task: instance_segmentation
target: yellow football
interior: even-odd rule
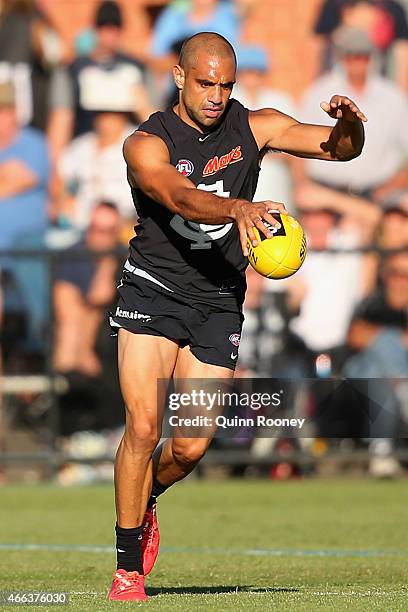
[[[264,220],[264,223],[274,234],[272,238],[267,238],[254,227],[254,233],[258,242],[255,248],[248,239],[248,249],[249,253],[248,258],[251,265],[259,274],[268,278],[279,279],[287,278],[295,273],[302,265],[306,256],[307,246],[305,235],[302,227],[298,221],[290,215],[277,213],[272,213],[274,218],[280,222],[281,226],[278,230],[271,226]]]

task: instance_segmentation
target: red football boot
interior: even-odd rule
[[[123,569],[119,569],[113,574],[114,579],[107,599],[114,601],[146,601],[148,598],[145,592],[144,585],[144,576],[140,575],[137,571],[128,572]]]
[[[144,574],[145,576],[149,574],[153,567],[158,555],[160,538],[157,517],[157,503],[154,503],[151,507],[146,510],[143,521],[142,542],[141,540],[142,557]]]

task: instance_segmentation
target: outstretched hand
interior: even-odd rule
[[[338,95],[334,95],[329,102],[321,102],[320,106],[331,118],[340,119],[351,122],[360,121],[367,122],[367,118],[353,101],[349,97]]]

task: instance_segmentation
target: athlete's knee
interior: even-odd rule
[[[177,439],[173,439],[173,457],[177,464],[186,467],[198,463],[204,455],[208,447],[208,442],[199,440]]]
[[[157,445],[161,437],[161,433],[158,421],[156,417],[139,410],[137,412],[127,409],[126,422],[124,438],[131,449],[139,452],[141,451],[152,452]]]

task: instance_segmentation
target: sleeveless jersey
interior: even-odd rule
[[[137,235],[130,241],[130,255],[128,267],[134,269],[134,273],[149,279],[166,289],[180,296],[205,302],[230,304],[233,297],[236,303],[241,304],[245,293],[245,270],[248,260],[243,256],[236,223],[209,225],[186,220],[150,198],[138,187],[131,189],[139,220]],[[257,185],[259,170],[259,151],[248,122],[248,110],[235,100],[230,100],[221,122],[214,131],[204,134],[184,122],[171,108],[164,112],[156,112],[137,129],[160,137],[167,145],[171,164],[194,183],[196,187],[222,197],[241,198],[252,201]]]

